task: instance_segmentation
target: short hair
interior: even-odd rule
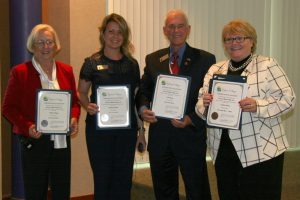
[[[173,9],[169,11],[168,12],[165,18],[165,26],[167,26],[168,20],[171,15],[179,15],[183,16],[184,19],[186,23],[186,25],[189,25],[188,17],[186,15],[184,11],[180,9]]]
[[[257,34],[255,29],[251,24],[246,21],[240,19],[236,19],[231,21],[223,27],[222,36],[222,41],[224,45],[224,42],[226,35],[231,34],[242,34],[246,37],[252,38],[253,44],[251,51],[253,53],[255,53],[257,45]]]
[[[53,35],[56,48],[56,52],[58,52],[61,48],[60,42],[57,34],[53,27],[47,24],[39,24],[34,27],[33,28],[27,39],[27,48],[29,52],[34,53],[34,43],[35,43],[37,38],[41,31],[48,31]]]
[[[123,43],[121,46],[121,52],[126,56],[130,58],[133,58],[132,55],[134,51],[134,47],[131,41],[131,32],[129,27],[126,21],[121,15],[115,13],[111,13],[113,14],[108,15],[104,18],[100,27],[98,28],[100,33],[99,37],[100,45],[101,45],[100,49],[100,53],[103,54],[104,52],[105,44],[104,37],[104,33],[106,30],[107,26],[110,22],[114,22],[118,24],[122,35],[123,37]]]

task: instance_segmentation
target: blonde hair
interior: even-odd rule
[[[100,27],[99,28],[100,36],[99,34],[100,45],[101,45],[100,49],[100,53],[103,54],[105,46],[104,35],[105,29],[106,31],[107,26],[110,22],[114,22],[118,24],[120,28],[123,39],[123,43],[121,46],[121,51],[123,54],[131,59],[133,59],[132,55],[134,51],[134,47],[132,43],[131,42],[131,32],[129,27],[125,19],[120,15],[113,13],[104,18]]]
[[[255,29],[251,24],[246,21],[240,19],[236,19],[229,22],[229,23],[224,26],[222,33],[222,41],[224,45],[224,42],[226,35],[231,34],[242,34],[246,37],[248,37],[253,41],[253,45],[250,52],[255,53],[257,45],[257,34]]]
[[[36,41],[36,39],[41,32],[42,31],[48,31],[53,35],[56,48],[56,52],[58,52],[61,48],[60,42],[57,34],[53,27],[47,24],[39,24],[34,27],[33,28],[27,39],[27,48],[29,52],[34,53],[34,45]]]

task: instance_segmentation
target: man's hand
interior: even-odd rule
[[[192,122],[189,116],[187,115],[185,115],[183,119],[184,120],[172,119],[171,122],[174,127],[181,128],[185,128],[187,126],[192,124]]]
[[[152,123],[158,122],[157,121],[157,119],[154,112],[148,109],[144,109],[141,114],[142,119],[147,122]]]

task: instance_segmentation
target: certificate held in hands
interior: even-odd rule
[[[152,111],[155,113],[156,117],[166,118],[171,119],[181,119],[185,116],[186,102],[187,98],[188,100],[190,81],[190,77],[177,76],[171,75],[166,75],[160,74],[157,78],[155,90],[154,95],[152,102]]]
[[[101,111],[97,113],[97,129],[116,128],[130,128],[131,124],[130,123],[130,88],[128,84],[123,86],[100,86],[96,88],[97,99],[96,101]]]
[[[36,113],[36,130],[44,134],[68,134],[70,131],[70,124],[71,104],[72,96],[71,91],[61,90],[37,90],[37,101],[36,106],[37,104]]]
[[[240,129],[241,114],[242,112],[239,103],[240,100],[246,97],[247,92],[248,88],[248,84],[246,82],[246,77],[242,76],[220,75],[214,75],[210,83],[210,91],[214,96],[213,100],[210,105],[208,109],[207,116],[207,125],[210,127],[214,127],[232,129]]]

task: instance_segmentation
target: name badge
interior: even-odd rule
[[[104,70],[108,69],[108,65],[97,65],[97,70]]]
[[[169,55],[167,54],[161,57],[160,58],[160,62],[162,62],[168,59],[169,57]]]

